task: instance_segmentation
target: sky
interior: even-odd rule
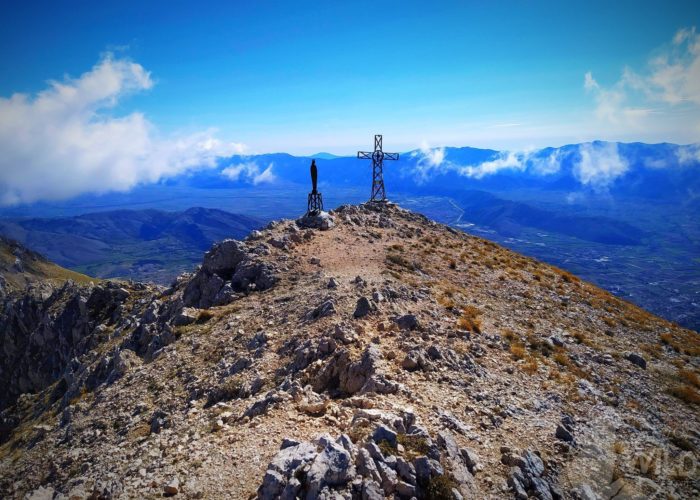
[[[700,3],[696,1],[569,1],[417,2],[413,1],[295,2],[256,1],[184,2],[170,0],[141,2],[16,2],[6,5],[0,18],[0,151],[0,204],[32,201],[18,190],[2,189],[25,181],[29,174],[58,182],[61,174],[48,171],[51,165],[78,164],[88,186],[105,178],[118,188],[161,178],[198,164],[212,164],[218,154],[280,152],[304,155],[324,151],[343,155],[371,147],[373,133],[384,133],[386,149],[400,151],[439,146],[469,146],[508,150],[522,150],[595,140],[691,143],[700,142],[700,30]]]

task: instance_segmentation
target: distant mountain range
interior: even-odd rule
[[[471,189],[504,191],[527,190],[604,193],[611,196],[668,200],[685,202],[700,197],[700,145],[594,142],[523,152],[508,152],[467,147],[450,147],[402,152],[399,161],[386,161],[384,175],[388,186],[395,192],[428,192],[435,195],[458,189]],[[309,157],[297,157],[283,153],[247,156],[234,156],[220,160],[218,167],[184,175],[167,181],[165,185],[185,185],[197,188],[228,188],[252,185],[257,179],[241,176],[233,179],[221,173],[228,167],[239,164],[256,164],[262,169],[271,166],[275,184],[309,184]],[[371,162],[353,157],[340,157],[326,153],[312,155],[318,161],[320,186],[365,186],[369,183]]]
[[[309,156],[309,158],[317,159],[330,160],[344,157],[342,156],[333,154],[325,152],[320,152]]]
[[[700,329],[700,265],[700,144],[691,145],[595,142],[520,152],[510,152],[464,147],[432,148],[401,153],[399,161],[386,161],[384,174],[389,198],[434,219],[499,242],[515,250],[567,269],[656,313],[690,328]],[[116,276],[167,281],[179,271],[192,268],[200,251],[212,241],[248,232],[254,225],[229,214],[205,217],[208,222],[194,221],[188,207],[201,206],[249,216],[256,222],[303,214],[310,185],[309,170],[310,158],[277,153],[221,158],[217,166],[188,173],[124,193],[84,195],[72,200],[3,208],[0,232],[25,243],[62,265],[97,277]],[[327,210],[344,203],[365,202],[371,187],[371,161],[320,153],[313,156],[319,168],[319,185]],[[136,207],[179,212],[181,216],[148,215],[150,210],[122,213],[114,209]],[[62,222],[44,219],[59,215],[70,216]],[[108,215],[76,215],[107,210]],[[385,136],[386,150],[392,150],[390,136]],[[120,244],[120,233],[128,233]]]
[[[135,278],[163,283],[167,282],[183,271],[191,270],[200,259],[202,252],[209,248],[213,242],[228,238],[242,238],[263,224],[260,219],[230,213],[216,209],[192,208],[181,212],[169,212],[157,210],[123,210],[94,213],[72,217],[0,219],[0,234],[18,241],[63,266],[71,268],[92,276],[104,278],[112,277]]]

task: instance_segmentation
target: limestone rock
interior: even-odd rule
[[[333,218],[329,213],[323,211],[318,214],[307,214],[296,220],[296,223],[299,227],[304,228],[326,230],[334,228],[335,222]]]
[[[354,318],[361,318],[371,313],[376,307],[365,297],[361,297],[357,302],[355,310],[353,314]]]

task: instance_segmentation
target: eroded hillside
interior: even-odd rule
[[[37,297],[15,295],[5,299],[0,320],[4,354],[0,375],[11,384],[8,369],[31,371],[36,363],[49,367],[31,380],[36,393],[7,399],[2,415],[0,491],[3,497],[150,498],[175,495],[185,498],[339,498],[528,498],[594,498],[698,495],[698,378],[700,345],[696,334],[655,317],[571,275],[391,205],[342,206],[332,213],[336,226],[326,231],[298,228],[293,221],[280,221],[240,242],[230,240],[214,246],[195,275],[182,275],[168,290],[131,283],[54,288]],[[66,347],[57,362],[51,335],[58,331]]]

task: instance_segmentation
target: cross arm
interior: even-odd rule
[[[372,159],[373,152],[367,152],[359,151],[357,155],[357,158],[360,159]]]
[[[399,153],[383,153],[383,159],[386,160],[398,160],[399,158]]]

